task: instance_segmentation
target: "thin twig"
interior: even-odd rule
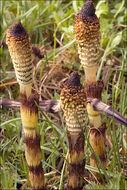
[[[127,126],[127,118],[117,111],[112,108],[112,107],[105,104],[97,99],[89,99],[86,101],[92,104],[92,107],[95,112],[96,111],[100,112],[102,114],[107,115],[107,117],[108,117],[115,120],[117,122],[125,126]],[[61,107],[60,102],[59,100],[43,100],[39,102],[39,105],[42,110],[43,111],[47,112],[56,113],[61,111]],[[8,108],[19,109],[20,107],[20,102],[15,100],[3,98],[0,98],[0,108],[2,109],[3,107]]]

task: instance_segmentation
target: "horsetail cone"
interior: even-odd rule
[[[96,81],[96,74],[98,67],[99,57],[100,35],[100,27],[99,20],[95,14],[95,9],[92,0],[87,0],[81,10],[77,15],[75,19],[75,23],[74,28],[76,39],[78,46],[78,51],[82,66],[84,67],[85,75],[85,81],[86,93],[87,99],[92,98],[96,98],[100,100],[103,87],[103,82],[101,81]],[[87,106],[86,106],[88,114],[90,126],[91,128],[89,136],[89,140],[92,147],[95,153],[95,155],[99,156],[104,168],[106,168],[106,158],[105,143],[106,139],[105,135],[106,127],[104,123],[102,123],[101,116],[99,112],[93,110],[91,103],[87,102]],[[96,158],[94,155],[91,155],[90,161],[90,165],[96,167],[100,167]],[[98,173],[94,173],[98,179],[98,181],[100,177]]]
[[[79,13],[77,15],[75,19],[74,30],[78,47],[79,58],[81,59],[81,63],[85,70],[85,79],[88,83],[88,81],[92,82],[96,81],[96,76],[97,66],[99,58],[99,54],[100,38],[100,30],[99,32],[100,27],[99,20],[95,14],[95,9],[92,0],[87,0],[86,2]]]
[[[79,76],[77,72],[73,72],[70,77],[68,81],[67,79],[67,82],[65,82],[64,87],[61,92],[60,101],[61,99],[61,107],[64,112],[64,114],[66,121],[67,126],[67,130],[71,132],[79,132],[85,128],[85,120],[84,115],[86,112],[86,107],[85,109],[86,104],[86,100],[85,91],[84,87],[81,85]],[[80,128],[79,126],[79,122],[81,126]]]
[[[78,189],[82,189],[83,187],[83,177],[85,165],[84,150],[84,134],[85,126],[86,104],[86,100],[85,91],[82,85],[81,85],[79,76],[77,72],[72,73],[72,74],[67,82],[66,81],[63,90],[62,88],[60,99],[62,109],[64,113],[66,123],[67,127],[67,133],[69,144],[69,149],[68,160],[69,164],[68,171],[69,171],[68,178],[68,183],[67,181],[68,189],[71,190]]]
[[[20,22],[16,22],[12,26],[11,25],[7,31],[7,43],[9,50],[13,63],[15,70],[17,79],[19,83],[20,87],[21,103],[20,110],[22,123],[24,131],[24,137],[26,146],[25,151],[25,155],[27,163],[29,170],[29,178],[31,185],[32,189],[37,190],[43,190],[45,189],[44,182],[44,174],[41,161],[40,137],[40,136],[41,135],[37,134],[36,129],[38,121],[38,109],[36,105],[39,101],[38,96],[34,94],[33,95],[31,91],[32,87],[32,75],[33,69],[32,58],[32,54],[31,43],[28,34],[25,29],[21,24]]]
[[[8,46],[9,50],[12,60],[15,70],[17,80],[20,86],[20,90],[22,93],[26,93],[27,97],[31,94],[32,80],[33,67],[32,60],[32,53],[31,42],[29,36],[27,32],[20,22],[16,22],[8,28],[6,38],[6,42]]]

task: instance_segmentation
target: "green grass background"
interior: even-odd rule
[[[57,0],[47,1],[49,0],[25,0],[9,0],[11,1],[2,0],[0,1],[1,7],[0,13],[1,41],[6,40],[6,31],[8,27],[16,21],[21,21],[23,25],[29,33],[32,43],[38,46],[44,46],[46,50],[44,58],[42,59],[36,72],[37,77],[41,80],[45,68],[50,63],[53,67],[59,59],[61,54],[67,51],[71,52],[71,61],[67,60],[64,60],[64,65],[67,70],[69,76],[70,72],[76,70],[80,73],[83,84],[84,82],[83,70],[77,60],[77,46],[75,41],[75,37],[73,29],[74,20],[75,16],[81,8],[85,1]],[[127,9],[125,0],[104,0],[100,1],[94,1],[96,8],[96,13],[100,20],[101,28],[101,53],[100,66],[98,71],[97,78],[101,79],[107,65],[109,70],[107,80],[107,84],[103,92],[102,97],[103,102],[110,104],[113,108],[117,110],[123,115],[127,116],[127,64],[126,60],[127,52]],[[0,173],[0,189],[19,189],[23,184],[25,189],[29,189],[29,183],[25,185],[28,178],[28,170],[24,154],[25,146],[21,137],[21,121],[19,111],[9,110],[1,108],[0,159],[1,168]],[[40,109],[39,116],[39,122],[37,127],[41,135],[42,161],[45,173],[45,177],[50,189],[58,189],[62,190],[66,180],[67,175],[66,170],[67,161],[66,159],[68,148],[68,143],[66,133],[66,128],[62,113],[59,113],[60,122],[49,114],[43,113]],[[103,116],[103,120],[107,122],[107,136],[111,143],[111,147],[107,142],[107,152],[108,166],[106,171],[102,168],[101,172],[104,173],[108,183],[103,186],[95,183],[86,178],[85,185],[86,189],[126,189],[127,167],[127,162],[125,153],[123,147],[127,145],[123,138],[123,134],[126,133],[125,127]],[[0,47],[1,67],[1,84],[11,81],[15,78],[14,70],[8,50],[2,46]],[[0,93],[1,97],[16,99],[19,99],[19,89],[18,84],[2,86]],[[86,169],[90,172],[96,169],[89,166],[90,155],[92,151],[88,143],[89,127],[88,118],[86,113],[86,131],[85,135],[86,139],[85,147],[86,165]],[[59,98],[59,94],[56,90],[52,91],[53,97],[55,99]],[[61,161],[61,168],[57,167]]]

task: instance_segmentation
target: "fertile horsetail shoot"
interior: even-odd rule
[[[96,83],[96,74],[98,67],[99,54],[100,38],[100,25],[99,20],[95,14],[95,9],[92,0],[87,0],[81,10],[77,15],[75,19],[74,29],[77,43],[78,44],[78,48],[79,58],[81,59],[81,63],[84,69],[85,73],[85,82],[87,99],[92,98],[96,98],[100,100],[101,98],[101,94],[103,87],[103,82],[101,81],[97,81]],[[87,110],[91,129],[90,131],[89,140],[92,147],[96,155],[98,155],[103,165],[104,169],[105,169],[107,164],[106,157],[105,143],[106,139],[105,133],[106,129],[106,125],[101,121],[101,116],[99,112],[93,110],[91,103],[87,102]],[[97,160],[94,155],[93,153],[91,156],[90,162],[91,166],[97,167]],[[99,180],[100,176],[96,173],[96,176]]]
[[[8,28],[6,38],[6,42],[8,46],[9,50],[15,70],[17,80],[20,86],[21,102],[20,110],[22,123],[25,135],[24,139],[26,144],[25,155],[29,170],[29,178],[31,185],[32,189],[37,190],[41,190],[45,189],[44,184],[44,174],[41,161],[40,137],[40,135],[36,133],[36,128],[38,121],[38,109],[35,103],[36,101],[38,104],[38,96],[32,93],[32,75],[33,71],[32,56],[32,48],[29,36],[27,32],[20,22],[16,22]]]
[[[86,105],[86,101],[85,90],[82,85],[81,85],[79,76],[77,72],[73,72],[68,81],[66,81],[64,87],[61,92],[60,99],[62,110],[63,110],[66,122],[67,129],[67,133],[69,144],[69,151],[68,160],[69,164],[68,169],[69,175],[68,173],[67,189],[70,190],[77,190],[75,189],[81,190],[83,187],[83,179],[85,164],[85,159],[84,144],[85,140],[84,137],[85,125]]]
[[[10,29],[7,30],[6,41],[11,56],[15,71],[17,80],[20,86],[20,92],[26,94],[27,98],[31,95],[32,83],[33,63],[32,65],[32,53],[31,42],[28,34],[24,27],[18,21],[8,28]]]
[[[38,190],[58,190],[109,189],[114,186],[117,189],[126,189],[127,165],[126,161],[127,147],[127,137],[126,133],[127,121],[126,113],[127,109],[127,84],[125,40],[126,33],[125,14],[125,0],[120,2],[112,1],[96,1],[88,0],[80,1],[48,1],[38,1],[8,1],[2,1],[2,13],[0,49],[1,60],[0,103],[1,122],[0,127],[1,149],[1,158],[0,186],[2,190],[7,189],[14,189],[21,190],[25,189]],[[14,21],[21,20],[22,24]],[[95,2],[96,6],[96,12],[93,3]],[[109,104],[103,103],[101,99]],[[81,4],[83,7],[79,11]],[[29,35],[26,29],[30,32],[30,37]],[[102,80],[97,80],[100,76]],[[6,34],[6,43],[5,40],[5,32]]]

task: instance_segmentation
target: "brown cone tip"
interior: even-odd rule
[[[81,85],[80,82],[80,78],[78,74],[78,72],[73,72],[70,77],[65,83],[65,85],[69,86],[68,87],[72,86],[70,87],[75,86],[73,87],[77,86],[80,86]]]
[[[9,32],[12,36],[17,37],[24,35],[28,34],[27,33],[25,29],[20,22],[15,22],[14,24],[10,26],[8,32],[9,30]]]
[[[87,0],[83,6],[80,12],[79,11],[80,16],[81,14],[82,20],[86,20],[87,17],[96,17],[95,12],[94,4],[93,4],[92,0]]]

